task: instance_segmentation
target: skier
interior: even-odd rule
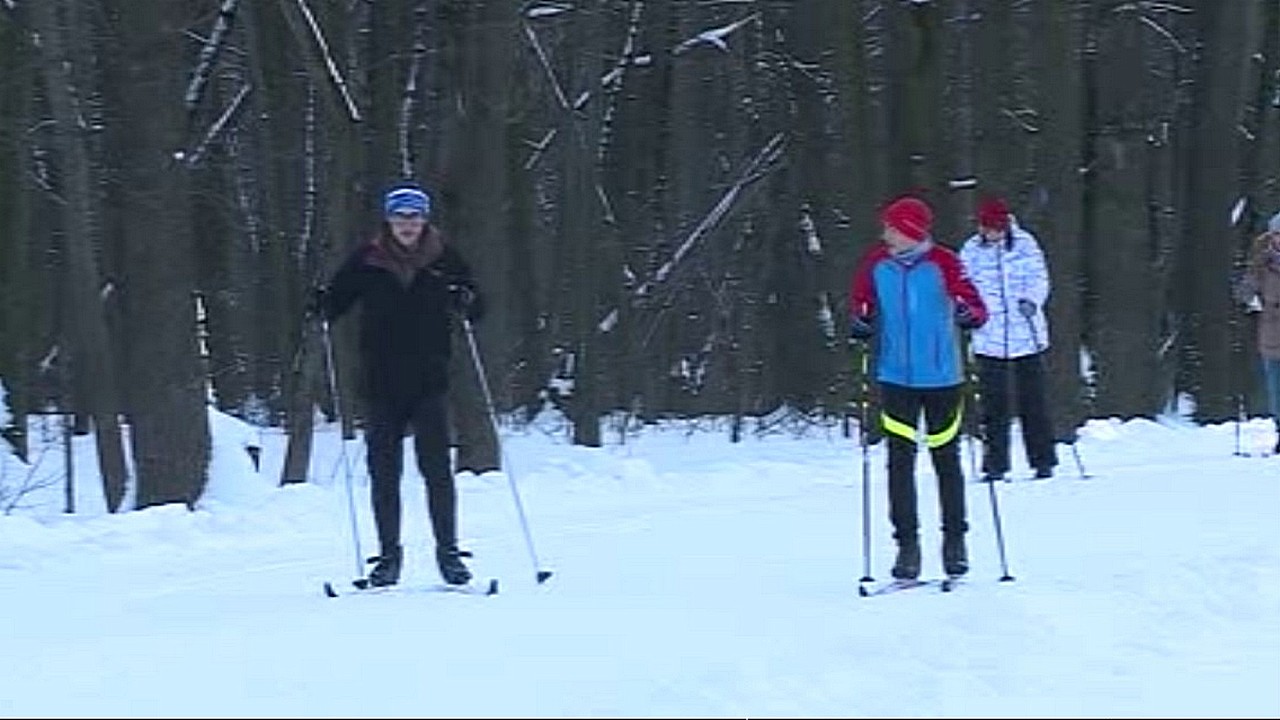
[[[1280,455],[1280,211],[1270,218],[1267,230],[1255,239],[1246,270],[1238,287],[1239,298],[1246,306],[1246,311],[1258,314],[1257,342],[1270,412],[1277,431],[1277,441],[1274,452]]]
[[[447,369],[451,351],[452,312],[462,312],[477,320],[485,308],[467,263],[430,221],[431,199],[427,192],[415,183],[404,182],[387,191],[383,199],[383,222],[376,236],[357,247],[316,297],[318,308],[329,321],[337,319],[359,300],[362,306],[359,345],[362,369],[362,387],[368,415],[365,434],[373,511],[381,550],[367,581],[371,587],[397,584],[403,564],[400,488],[403,460],[403,438],[412,427],[418,468],[425,480],[438,569],[447,584],[464,585],[472,579],[457,542],[457,496],[450,465],[447,414]]]
[[[1045,257],[1034,235],[1018,225],[1001,197],[985,198],[978,206],[978,232],[963,242],[960,257],[990,312],[990,321],[971,334],[971,347],[977,364],[985,447],[982,467],[986,483],[1001,480],[1010,469],[1011,405],[1016,404],[1026,456],[1038,479],[1051,478],[1058,462],[1047,408],[1043,358],[1049,346],[1049,331],[1043,308],[1051,290]]]
[[[965,488],[958,447],[958,433],[962,416],[963,363],[959,330],[979,327],[986,321],[987,309],[954,252],[931,241],[932,212],[925,202],[911,195],[896,198],[881,211],[882,241],[865,253],[853,275],[850,294],[851,336],[863,340],[878,339],[875,356],[875,376],[882,404],[882,427],[888,439],[888,475],[890,515],[898,552],[891,573],[897,580],[915,580],[921,569],[915,474],[918,418],[923,411],[927,431],[926,442],[938,481],[943,533],[942,554],[944,570],[951,577],[967,573]]]

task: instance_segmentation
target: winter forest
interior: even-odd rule
[[[847,336],[846,294],[855,260],[877,237],[876,211],[887,198],[914,189],[936,210],[935,239],[955,248],[974,230],[973,209],[982,194],[1002,194],[1043,246],[1052,276],[1050,390],[1057,437],[1068,441],[1087,418],[1152,416],[1186,400],[1197,422],[1218,422],[1263,407],[1251,321],[1231,299],[1246,247],[1280,206],[1280,3],[1275,0],[580,0],[0,0],[0,374],[13,418],[4,435],[23,455],[25,418],[59,413],[95,439],[108,507],[118,509],[131,471],[140,507],[199,498],[210,451],[206,403],[257,425],[285,428],[290,438],[280,483],[305,482],[316,410],[356,435],[362,414],[354,384],[354,322],[333,325],[333,366],[304,308],[310,293],[379,221],[378,197],[396,179],[414,177],[433,193],[433,218],[473,265],[491,311],[476,327],[480,368],[457,336],[452,403],[461,465],[495,468],[499,462],[476,372],[483,369],[504,422],[522,423],[549,409],[561,412],[573,444],[599,446],[618,423],[728,416],[735,439],[766,421],[838,423],[856,415],[862,378]]]

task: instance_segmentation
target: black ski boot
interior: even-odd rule
[[[969,569],[965,539],[963,534],[945,534],[943,538],[942,553],[944,571],[948,576],[957,577],[966,574]]]
[[[891,571],[892,577],[899,580],[914,580],[918,578],[921,570],[921,552],[918,539],[912,539],[899,541],[897,557]]]
[[[376,564],[367,577],[369,587],[377,587],[393,585],[399,582],[403,561],[403,547],[398,545],[389,551],[384,551],[382,555],[371,558],[368,560]]]
[[[460,558],[472,556],[469,552],[460,550],[455,546],[439,546],[436,550],[436,558],[440,573],[446,583],[450,585],[464,585],[471,581],[472,575]]]

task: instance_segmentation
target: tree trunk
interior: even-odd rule
[[[1181,287],[1191,300],[1187,310],[1190,334],[1187,360],[1192,364],[1196,405],[1195,418],[1202,422],[1220,422],[1236,416],[1236,385],[1232,378],[1232,304],[1229,286],[1233,250],[1248,229],[1231,226],[1232,209],[1238,197],[1242,146],[1238,139],[1247,92],[1249,46],[1245,29],[1256,22],[1265,0],[1248,0],[1238,3],[1203,3],[1197,6],[1197,66],[1195,72],[1192,133],[1186,185],[1187,218],[1185,246],[1190,252],[1185,256]]]
[[[189,60],[185,30],[191,20],[186,6],[158,0],[113,0],[107,3],[118,25],[117,53],[111,60],[107,97],[115,103],[112,108],[115,163],[125,183],[112,188],[123,252],[122,291],[127,340],[131,442],[137,481],[137,508],[179,501],[193,507],[205,487],[209,450],[209,430],[196,339],[196,322],[193,303],[195,250],[191,232],[187,172],[181,151],[187,148],[182,100],[185,80],[182,70]]]
[[[1046,368],[1047,394],[1056,439],[1074,442],[1077,428],[1086,417],[1079,361],[1083,330],[1081,280],[1085,260],[1082,223],[1083,191],[1080,170],[1083,155],[1084,103],[1082,77],[1083,25],[1079,2],[1038,3],[1034,9],[1032,34],[1041,40],[1033,49],[1033,100],[1041,130],[1033,141],[1034,185],[1025,208],[1019,208],[1019,216],[1035,229],[1050,271],[1051,293],[1046,308],[1050,322],[1050,347]]]
[[[36,407],[34,362],[42,333],[38,332],[41,305],[36,299],[43,280],[36,249],[37,240],[30,231],[27,182],[23,180],[29,155],[20,129],[33,126],[32,106],[35,51],[24,28],[14,18],[0,18],[0,380],[4,385],[13,424],[0,430],[21,458],[27,460],[26,414]]]
[[[89,22],[72,1],[52,0],[34,5],[33,26],[38,34],[46,96],[53,116],[55,149],[61,159],[61,189],[65,202],[63,239],[66,262],[66,324],[75,392],[74,411],[92,416],[105,499],[109,512],[119,511],[126,491],[127,471],[117,413],[119,409],[115,370],[103,307],[102,279],[96,254],[95,199],[99,196],[91,182],[91,161],[86,132],[87,120],[83,106],[89,90],[73,73],[74,59],[67,51],[69,38],[89,35],[71,24]]]

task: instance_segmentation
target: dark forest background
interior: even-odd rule
[[[434,194],[436,220],[475,267],[491,307],[476,335],[499,413],[514,423],[554,406],[564,412],[573,443],[600,445],[608,419],[731,417],[734,437],[759,418],[846,419],[860,400],[859,367],[846,340],[845,292],[856,257],[877,237],[876,210],[889,196],[915,188],[936,208],[936,239],[956,247],[972,229],[975,201],[988,192],[1008,197],[1020,222],[1039,237],[1052,270],[1050,378],[1054,419],[1064,440],[1087,418],[1152,416],[1189,397],[1197,422],[1220,421],[1260,406],[1252,329],[1229,293],[1247,244],[1280,205],[1280,3],[1276,0],[935,0],[579,0],[0,0],[0,375],[17,419],[6,435],[23,449],[22,417],[39,412],[75,413],[79,430],[95,434],[109,507],[120,507],[131,457],[139,507],[199,497],[209,450],[206,402],[258,424],[286,427],[291,439],[282,482],[305,481],[314,408],[334,411],[316,326],[303,315],[308,294],[377,223],[380,193],[399,177],[416,177]],[[497,464],[465,339],[460,337],[454,366],[457,433],[471,464]],[[346,432],[359,428],[352,322],[335,324],[336,374]]]

